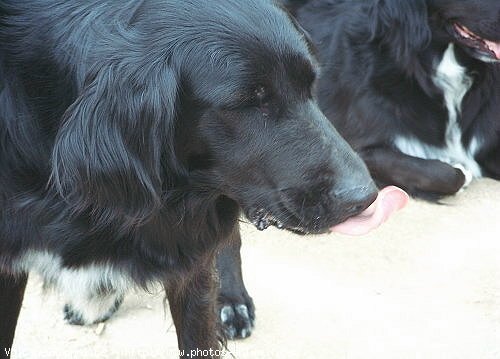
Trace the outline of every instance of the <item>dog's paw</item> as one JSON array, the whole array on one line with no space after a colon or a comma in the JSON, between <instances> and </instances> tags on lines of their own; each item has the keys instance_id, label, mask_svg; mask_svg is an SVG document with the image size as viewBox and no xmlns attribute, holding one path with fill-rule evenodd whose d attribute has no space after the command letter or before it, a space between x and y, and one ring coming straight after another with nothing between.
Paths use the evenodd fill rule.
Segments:
<instances>
[{"instance_id":1,"label":"dog's paw","mask_svg":"<svg viewBox=\"0 0 500 359\"><path fill-rule=\"evenodd\" d=\"M472 181L474 177L472 172L468 170L461 164L456 163L458 164L453 164L453 167L461 171L463 174L465 178L464 184L463 185L460 190L462 190L469 186Z\"/></svg>"},{"instance_id":2,"label":"dog's paw","mask_svg":"<svg viewBox=\"0 0 500 359\"><path fill-rule=\"evenodd\" d=\"M251 335L255 319L255 311L253 303L250 298L246 303L227 300L220 305L219 313L220 319L225 336L229 339L245 338Z\"/></svg>"},{"instance_id":3,"label":"dog's paw","mask_svg":"<svg viewBox=\"0 0 500 359\"><path fill-rule=\"evenodd\" d=\"M123 300L123 296L115 299L112 305L103 308L103 302L95 303L95 301L90 301L79 307L76 307L71 304L65 304L63 309L64 319L68 324L75 325L91 325L106 321L117 311Z\"/></svg>"}]
</instances>

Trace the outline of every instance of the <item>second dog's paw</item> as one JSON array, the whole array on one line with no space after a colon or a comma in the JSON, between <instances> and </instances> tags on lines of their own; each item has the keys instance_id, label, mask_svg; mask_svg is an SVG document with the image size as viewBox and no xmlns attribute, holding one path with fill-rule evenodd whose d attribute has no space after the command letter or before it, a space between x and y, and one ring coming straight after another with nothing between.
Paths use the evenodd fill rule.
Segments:
<instances>
[{"instance_id":1,"label":"second dog's paw","mask_svg":"<svg viewBox=\"0 0 500 359\"><path fill-rule=\"evenodd\" d=\"M461 164L457 164L459 163L455 164L454 163L453 167L459 170L464 174L465 180L465 181L461 189L462 190L470 185L474 177L472 172L468 170Z\"/></svg>"},{"instance_id":2,"label":"second dog's paw","mask_svg":"<svg viewBox=\"0 0 500 359\"><path fill-rule=\"evenodd\" d=\"M225 335L228 339L245 338L250 336L254 325L255 316L253 304L251 301L246 304L242 303L232 303L227 301L221 305L219 311L220 319Z\"/></svg>"}]
</instances>

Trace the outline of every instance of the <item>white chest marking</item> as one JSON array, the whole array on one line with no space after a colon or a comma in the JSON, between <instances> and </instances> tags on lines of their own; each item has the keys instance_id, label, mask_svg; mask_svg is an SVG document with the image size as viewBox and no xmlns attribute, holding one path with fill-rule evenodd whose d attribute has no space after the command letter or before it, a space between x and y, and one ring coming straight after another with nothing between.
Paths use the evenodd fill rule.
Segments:
<instances>
[{"instance_id":1,"label":"white chest marking","mask_svg":"<svg viewBox=\"0 0 500 359\"><path fill-rule=\"evenodd\" d=\"M467 149L462 145L462 132L458 121L460 114L462 101L465 95L472 85L473 81L466 73L466 69L459 64L456 59L453 44L450 44L445 52L441 61L437 67L433 80L436 86L443 90L444 97L444 101L448 111L448 122L445 135L445 142L443 146L439 147L426 144L414 137L399 136L395 138L394 143L399 150L404 153L411 156L426 159L436 159L447 163L453 166L461 167L468 171L472 176L477 178L482 176L481 168L474 158L477 153L481 148L483 141L479 138L473 138Z\"/></svg>"}]
</instances>

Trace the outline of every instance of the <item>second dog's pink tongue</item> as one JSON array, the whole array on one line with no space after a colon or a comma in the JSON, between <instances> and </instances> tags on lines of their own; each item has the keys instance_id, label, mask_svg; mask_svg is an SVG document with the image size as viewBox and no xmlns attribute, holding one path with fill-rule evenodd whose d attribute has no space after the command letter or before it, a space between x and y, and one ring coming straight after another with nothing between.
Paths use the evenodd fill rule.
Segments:
<instances>
[{"instance_id":1,"label":"second dog's pink tongue","mask_svg":"<svg viewBox=\"0 0 500 359\"><path fill-rule=\"evenodd\" d=\"M496 42L486 41L485 39L485 42L488 47L491 51L495 53L497 59L500 60L500 42Z\"/></svg>"},{"instance_id":2,"label":"second dog's pink tongue","mask_svg":"<svg viewBox=\"0 0 500 359\"><path fill-rule=\"evenodd\" d=\"M371 206L359 215L348 219L348 220L330 229L334 232L349 235L357 236L366 234L372 230L378 227L388 219L390 215L406 206L410 197L404 191L397 187L393 186L389 186L380 191L376 200Z\"/></svg>"}]
</instances>

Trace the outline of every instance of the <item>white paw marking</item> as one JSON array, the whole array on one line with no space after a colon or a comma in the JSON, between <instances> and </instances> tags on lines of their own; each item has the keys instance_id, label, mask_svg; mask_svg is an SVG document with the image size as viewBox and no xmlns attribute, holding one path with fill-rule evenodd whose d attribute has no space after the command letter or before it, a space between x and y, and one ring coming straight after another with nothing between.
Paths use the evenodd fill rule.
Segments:
<instances>
[{"instance_id":1,"label":"white paw marking","mask_svg":"<svg viewBox=\"0 0 500 359\"><path fill-rule=\"evenodd\" d=\"M241 304L236 307L236 312L241 315L241 316L245 318L249 318L248 309L246 305Z\"/></svg>"},{"instance_id":2,"label":"white paw marking","mask_svg":"<svg viewBox=\"0 0 500 359\"><path fill-rule=\"evenodd\" d=\"M472 173L465 168L462 164L454 164L453 167L460 170L464 175L465 177L465 181L463 187L462 185L462 189L463 189L469 186L472 181L474 177Z\"/></svg>"},{"instance_id":3,"label":"white paw marking","mask_svg":"<svg viewBox=\"0 0 500 359\"><path fill-rule=\"evenodd\" d=\"M225 323L233 319L234 317L234 312L232 308L233 307L226 305L228 306L224 306L221 310L221 315L220 313L221 320L224 324Z\"/></svg>"}]
</instances>

